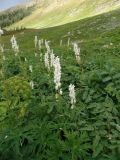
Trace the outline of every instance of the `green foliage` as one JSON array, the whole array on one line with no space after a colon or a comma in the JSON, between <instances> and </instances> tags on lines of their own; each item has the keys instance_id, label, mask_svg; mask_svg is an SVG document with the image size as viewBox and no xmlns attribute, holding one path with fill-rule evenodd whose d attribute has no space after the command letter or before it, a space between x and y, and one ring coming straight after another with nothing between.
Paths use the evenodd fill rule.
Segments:
<instances>
[{"instance_id":1,"label":"green foliage","mask_svg":"<svg viewBox=\"0 0 120 160\"><path fill-rule=\"evenodd\" d=\"M82 96L83 101L87 103L94 102L104 101L106 97L107 96L108 96L116 103L120 102L120 84L119 77L120 79L119 69L118 71L114 68L107 64L108 65L105 65L104 69L95 69L86 73L85 75L83 72L82 79L82 84L84 88L83 92L81 96ZM88 78L89 76L89 80Z\"/></svg>"},{"instance_id":2,"label":"green foliage","mask_svg":"<svg viewBox=\"0 0 120 160\"><path fill-rule=\"evenodd\" d=\"M14 9L11 11L12 10L5 11L7 12L0 13L0 25L1 27L5 27L10 25L14 23L19 21L20 20L21 20L25 17L31 14L32 11L34 7L32 6L33 7L22 8Z\"/></svg>"},{"instance_id":3,"label":"green foliage","mask_svg":"<svg viewBox=\"0 0 120 160\"><path fill-rule=\"evenodd\" d=\"M119 140L120 124L119 110L120 105L118 96L119 90L119 70L113 68L108 64L104 64L101 69L96 62L96 66L93 70L93 65L88 68L88 64L84 64L84 71L79 71L79 65L75 65L75 63L71 63L74 67L65 66L66 61L62 63L63 71L62 75L63 81L63 96L56 100L55 97L54 85L52 77L53 77L52 73L47 71L42 63L37 59L32 56L33 73L29 72L27 63L15 60L21 70L17 75L14 72L11 76L5 75L8 78L2 83L3 95L1 101L1 126L1 132L0 136L1 140L0 147L0 156L2 160L17 159L23 160L28 159L54 160L58 159L62 160L66 159L77 160L92 160L90 159L99 160L109 160L113 159L118 160L120 152L119 150L120 138ZM77 101L76 109L72 110L70 108L68 96L67 86L71 82L76 83ZM31 93L29 82L31 79L35 82L35 86ZM9 64L9 60L5 63ZM2 108L7 108L4 111ZM71 62L74 60L73 57Z\"/></svg>"},{"instance_id":4,"label":"green foliage","mask_svg":"<svg viewBox=\"0 0 120 160\"><path fill-rule=\"evenodd\" d=\"M18 75L20 72L20 68L19 63L17 59L9 59L9 63L7 63L4 65L5 73L6 77L11 77L15 75Z\"/></svg>"},{"instance_id":5,"label":"green foliage","mask_svg":"<svg viewBox=\"0 0 120 160\"><path fill-rule=\"evenodd\" d=\"M98 30L94 27L98 27L100 24L96 22L98 26L93 26L93 30L89 29L91 25L91 18L90 21L87 20L82 24L84 27L80 29L85 32L81 34L81 39L79 39L79 35L74 35L70 40L79 40L83 39L83 42L80 42L81 48L81 65L77 64L74 55L72 46L68 47L66 46L68 37L63 37L63 42L65 42L62 47L58 46L60 38L67 34L68 28L64 26L61 26L61 33L59 28L54 28L42 30L42 32L39 30L27 30L22 36L21 33L17 33L18 39L20 46L20 52L16 58L9 46L10 35L8 35L1 38L5 44L5 53L6 60L2 61L2 52L0 56L0 68L3 72L3 76L0 77L0 160L80 160L120 160L120 61L119 53L113 54L119 49L119 28L107 31L101 34L102 30ZM60 57L62 72L62 83L63 95L58 97L58 99L55 98L55 89L53 78L53 72L46 69L44 65L44 56L45 48L43 47L41 51L35 50L33 40L34 35L35 35L52 40L50 44L54 50L54 53ZM69 83L74 83L75 85L77 103L73 111L70 107L68 88ZM29 84L30 80L34 81L34 89L31 89ZM74 26L79 26L77 21L74 25L67 25L74 30ZM33 65L33 72L29 72L29 65ZM36 51L37 53L37 57L33 56ZM113 46L108 44L113 41ZM108 48L103 48L106 43ZM41 59L40 56L41 52L43 55ZM100 22L102 26L102 17ZM27 58L27 62L25 62L25 57ZM88 33L85 33L88 29Z\"/></svg>"},{"instance_id":6,"label":"green foliage","mask_svg":"<svg viewBox=\"0 0 120 160\"><path fill-rule=\"evenodd\" d=\"M29 84L23 77L15 76L11 78L10 78L5 81L4 80L3 89L3 97L6 99L10 99L8 100L15 98L17 98L21 101L25 101L25 100L30 98L30 92L31 92Z\"/></svg>"}]
</instances>

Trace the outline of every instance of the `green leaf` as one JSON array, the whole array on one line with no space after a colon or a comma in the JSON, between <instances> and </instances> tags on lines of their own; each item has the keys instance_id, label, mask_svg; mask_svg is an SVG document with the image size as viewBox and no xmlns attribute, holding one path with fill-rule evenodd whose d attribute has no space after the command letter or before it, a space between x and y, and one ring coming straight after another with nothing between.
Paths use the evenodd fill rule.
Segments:
<instances>
[{"instance_id":1,"label":"green leaf","mask_svg":"<svg viewBox=\"0 0 120 160\"><path fill-rule=\"evenodd\" d=\"M88 87L83 94L83 100L86 100L88 95Z\"/></svg>"},{"instance_id":2,"label":"green leaf","mask_svg":"<svg viewBox=\"0 0 120 160\"><path fill-rule=\"evenodd\" d=\"M116 128L119 132L120 131L120 127L117 123Z\"/></svg>"},{"instance_id":3,"label":"green leaf","mask_svg":"<svg viewBox=\"0 0 120 160\"><path fill-rule=\"evenodd\" d=\"M105 82L109 82L111 79L111 77L107 77L102 80L105 84Z\"/></svg>"},{"instance_id":4,"label":"green leaf","mask_svg":"<svg viewBox=\"0 0 120 160\"><path fill-rule=\"evenodd\" d=\"M95 149L99 143L100 139L100 136L98 135L97 134L93 142L93 148Z\"/></svg>"},{"instance_id":5,"label":"green leaf","mask_svg":"<svg viewBox=\"0 0 120 160\"><path fill-rule=\"evenodd\" d=\"M93 153L93 158L96 158L100 153L103 149L103 145L102 144L98 144L100 145L97 145Z\"/></svg>"},{"instance_id":6,"label":"green leaf","mask_svg":"<svg viewBox=\"0 0 120 160\"><path fill-rule=\"evenodd\" d=\"M119 79L120 77L120 73L119 73L115 75L114 74L113 79Z\"/></svg>"},{"instance_id":7,"label":"green leaf","mask_svg":"<svg viewBox=\"0 0 120 160\"><path fill-rule=\"evenodd\" d=\"M89 131L93 131L95 129L91 126L87 126L85 127L80 130Z\"/></svg>"},{"instance_id":8,"label":"green leaf","mask_svg":"<svg viewBox=\"0 0 120 160\"><path fill-rule=\"evenodd\" d=\"M53 111L54 107L53 104L52 107L51 105L47 111L48 115L49 114Z\"/></svg>"}]
</instances>

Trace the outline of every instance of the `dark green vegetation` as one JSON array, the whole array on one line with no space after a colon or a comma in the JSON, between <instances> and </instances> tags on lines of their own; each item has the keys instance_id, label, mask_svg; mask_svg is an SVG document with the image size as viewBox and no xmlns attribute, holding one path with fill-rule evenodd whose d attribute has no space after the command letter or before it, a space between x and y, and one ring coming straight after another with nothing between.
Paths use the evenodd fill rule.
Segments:
<instances>
[{"instance_id":1,"label":"dark green vegetation","mask_svg":"<svg viewBox=\"0 0 120 160\"><path fill-rule=\"evenodd\" d=\"M113 12L77 22L54 28L39 30L26 30L19 33L14 33L20 46L20 52L18 57L15 57L13 52L10 48L10 37L13 35L4 35L0 41L5 44L5 52L6 60L2 61L2 54L1 52L0 65L3 72L0 77L0 159L3 160L120 160L120 25L119 21L120 17L120 11L118 10ZM60 57L62 69L62 80L63 96L60 96L56 101L52 72L48 72L44 66L43 57L41 60L38 54L46 52L45 51L44 45L41 51L37 51L38 57L34 56L35 49L33 40L35 35L51 41L50 46L54 49L54 53ZM81 63L79 66L76 62L72 46L67 47L67 41L70 36L71 41L77 41L81 49ZM68 92L68 87L70 83L74 83L76 87L76 95L77 101L76 106L72 111L70 107ZM35 87L33 91L29 86L29 81L31 80L35 81ZM33 73L29 73L29 65L33 64ZM58 45L61 38L63 41L63 46ZM27 62L23 61L25 56L28 60Z\"/></svg>"},{"instance_id":2,"label":"dark green vegetation","mask_svg":"<svg viewBox=\"0 0 120 160\"><path fill-rule=\"evenodd\" d=\"M25 17L29 15L30 15L34 8L34 6L30 7L24 8L13 9L12 11L12 9L5 12L1 12L0 15L0 26L2 27L6 27L13 24L13 23L17 22L21 20Z\"/></svg>"}]
</instances>

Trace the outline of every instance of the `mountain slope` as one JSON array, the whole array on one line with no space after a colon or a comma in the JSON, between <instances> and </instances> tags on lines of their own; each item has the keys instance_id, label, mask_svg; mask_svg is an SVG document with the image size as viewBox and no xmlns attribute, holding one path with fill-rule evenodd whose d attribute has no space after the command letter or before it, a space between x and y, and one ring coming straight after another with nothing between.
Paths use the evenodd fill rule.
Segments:
<instances>
[{"instance_id":1,"label":"mountain slope","mask_svg":"<svg viewBox=\"0 0 120 160\"><path fill-rule=\"evenodd\" d=\"M3 29L4 26L4 28L13 24L14 23L16 23L23 19L24 17L29 16L30 16L32 12L35 8L33 7L35 7L34 4L28 3L23 3L25 4L18 5L14 7L12 7L4 11L0 12L0 25Z\"/></svg>"},{"instance_id":2,"label":"mountain slope","mask_svg":"<svg viewBox=\"0 0 120 160\"><path fill-rule=\"evenodd\" d=\"M99 14L109 11L113 10L120 7L120 0L99 0L101 1L95 0L65 0L67 1L61 0L45 0L47 1L42 0L38 0L37 2L36 0L36 8L32 13L31 15L26 17L22 20L17 23L16 23L9 27L9 29L12 28L22 26L29 28L43 28L56 26L64 24L81 19Z\"/></svg>"}]
</instances>

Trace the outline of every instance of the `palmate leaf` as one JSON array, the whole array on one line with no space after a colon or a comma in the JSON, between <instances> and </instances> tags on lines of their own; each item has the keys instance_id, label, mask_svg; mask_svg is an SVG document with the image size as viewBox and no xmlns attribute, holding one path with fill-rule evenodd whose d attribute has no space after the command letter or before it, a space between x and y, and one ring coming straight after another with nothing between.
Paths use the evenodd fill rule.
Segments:
<instances>
[{"instance_id":1,"label":"palmate leaf","mask_svg":"<svg viewBox=\"0 0 120 160\"><path fill-rule=\"evenodd\" d=\"M86 141L90 141L89 140L87 137L87 136L86 132L82 132L80 135L76 132L69 133L65 132L66 140L64 141L59 142L61 143L63 152L69 155L70 155L71 159L76 160L79 158L84 158L85 153L91 148L91 145Z\"/></svg>"},{"instance_id":2,"label":"palmate leaf","mask_svg":"<svg viewBox=\"0 0 120 160\"><path fill-rule=\"evenodd\" d=\"M116 79L120 79L120 73L118 73L116 74L111 78Z\"/></svg>"},{"instance_id":3,"label":"palmate leaf","mask_svg":"<svg viewBox=\"0 0 120 160\"><path fill-rule=\"evenodd\" d=\"M48 109L47 112L49 114L53 111L54 107L52 104Z\"/></svg>"},{"instance_id":4,"label":"palmate leaf","mask_svg":"<svg viewBox=\"0 0 120 160\"><path fill-rule=\"evenodd\" d=\"M103 145L102 144L98 144L93 152L93 158L95 158L101 153L103 149Z\"/></svg>"},{"instance_id":5,"label":"palmate leaf","mask_svg":"<svg viewBox=\"0 0 120 160\"><path fill-rule=\"evenodd\" d=\"M1 102L0 105L0 121L4 119L6 116L7 106L7 102L5 101L6 102Z\"/></svg>"},{"instance_id":6,"label":"palmate leaf","mask_svg":"<svg viewBox=\"0 0 120 160\"><path fill-rule=\"evenodd\" d=\"M98 135L96 135L93 142L93 150L95 150L100 141L100 136Z\"/></svg>"},{"instance_id":7,"label":"palmate leaf","mask_svg":"<svg viewBox=\"0 0 120 160\"><path fill-rule=\"evenodd\" d=\"M116 128L120 133L120 125L119 126L117 123Z\"/></svg>"},{"instance_id":8,"label":"palmate leaf","mask_svg":"<svg viewBox=\"0 0 120 160\"><path fill-rule=\"evenodd\" d=\"M94 129L95 128L91 125L92 126L88 125L84 126L86 127L81 128L81 131L93 131Z\"/></svg>"},{"instance_id":9,"label":"palmate leaf","mask_svg":"<svg viewBox=\"0 0 120 160\"><path fill-rule=\"evenodd\" d=\"M104 84L105 83L108 82L112 80L113 79L109 76L110 77L106 77L102 80Z\"/></svg>"},{"instance_id":10,"label":"palmate leaf","mask_svg":"<svg viewBox=\"0 0 120 160\"><path fill-rule=\"evenodd\" d=\"M88 96L89 90L87 88L83 94L83 98L82 96L83 100L86 100Z\"/></svg>"}]
</instances>

